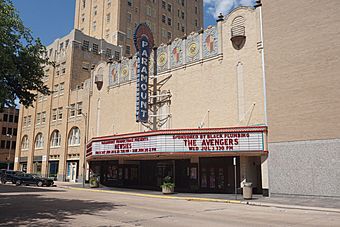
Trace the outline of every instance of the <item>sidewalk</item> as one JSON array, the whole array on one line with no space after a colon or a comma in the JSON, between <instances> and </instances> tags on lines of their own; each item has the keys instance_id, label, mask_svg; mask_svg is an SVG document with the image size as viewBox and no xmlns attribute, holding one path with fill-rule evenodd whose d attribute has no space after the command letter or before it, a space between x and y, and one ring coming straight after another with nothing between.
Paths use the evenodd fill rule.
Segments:
<instances>
[{"instance_id":1,"label":"sidewalk","mask_svg":"<svg viewBox=\"0 0 340 227\"><path fill-rule=\"evenodd\" d=\"M56 182L57 187L66 188L77 190L86 190L100 192L138 196L149 197L153 198L176 199L195 201L220 202L251 205L256 206L264 206L281 208L294 209L317 210L317 211L334 212L340 213L340 197L327 197L305 196L281 195L271 195L271 197L264 197L261 195L253 195L253 200L244 200L239 193L236 198L234 194L220 194L198 193L177 193L169 195L164 195L159 191L137 189L117 188L110 187L90 188L87 183L83 189L82 187L82 183Z\"/></svg>"}]
</instances>

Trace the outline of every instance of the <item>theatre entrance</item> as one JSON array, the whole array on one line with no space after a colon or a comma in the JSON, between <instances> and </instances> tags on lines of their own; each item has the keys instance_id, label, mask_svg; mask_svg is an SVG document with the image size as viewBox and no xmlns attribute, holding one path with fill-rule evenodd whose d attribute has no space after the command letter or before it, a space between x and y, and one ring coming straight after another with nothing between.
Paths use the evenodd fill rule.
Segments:
<instances>
[{"instance_id":1,"label":"theatre entrance","mask_svg":"<svg viewBox=\"0 0 340 227\"><path fill-rule=\"evenodd\" d=\"M233 157L216 157L212 158L200 158L200 192L230 193L234 193L235 189L235 178L233 162ZM236 178L237 186L240 182L239 165L239 156L236 160L237 171Z\"/></svg>"}]
</instances>

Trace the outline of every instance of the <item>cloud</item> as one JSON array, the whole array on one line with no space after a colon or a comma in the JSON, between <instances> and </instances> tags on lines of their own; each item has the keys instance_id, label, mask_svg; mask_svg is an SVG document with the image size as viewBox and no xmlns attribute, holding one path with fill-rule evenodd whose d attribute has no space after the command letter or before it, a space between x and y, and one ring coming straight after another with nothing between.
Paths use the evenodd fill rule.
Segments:
<instances>
[{"instance_id":1,"label":"cloud","mask_svg":"<svg viewBox=\"0 0 340 227\"><path fill-rule=\"evenodd\" d=\"M233 9L239 6L250 6L254 5L255 1L256 0L204 0L204 6L206 13L207 13L211 15L215 17L213 18L217 18L220 13L224 14L224 15L231 11Z\"/></svg>"}]
</instances>

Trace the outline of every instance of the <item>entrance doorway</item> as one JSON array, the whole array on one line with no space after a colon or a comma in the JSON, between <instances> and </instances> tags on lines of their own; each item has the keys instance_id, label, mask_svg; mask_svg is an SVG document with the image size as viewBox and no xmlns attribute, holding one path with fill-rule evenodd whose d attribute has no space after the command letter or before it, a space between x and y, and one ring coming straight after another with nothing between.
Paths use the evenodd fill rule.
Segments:
<instances>
[{"instance_id":1,"label":"entrance doorway","mask_svg":"<svg viewBox=\"0 0 340 227\"><path fill-rule=\"evenodd\" d=\"M235 189L235 181L233 161L233 157L215 157L213 158L200 158L200 191L205 192L233 193ZM237 174L236 179L238 185L240 181L239 168L239 164L237 164ZM237 158L237 163L239 163L239 158Z\"/></svg>"},{"instance_id":2,"label":"entrance doorway","mask_svg":"<svg viewBox=\"0 0 340 227\"><path fill-rule=\"evenodd\" d=\"M71 162L67 162L67 178L69 181L70 182L76 182L77 178L77 168L78 164L77 161L69 161Z\"/></svg>"}]
</instances>

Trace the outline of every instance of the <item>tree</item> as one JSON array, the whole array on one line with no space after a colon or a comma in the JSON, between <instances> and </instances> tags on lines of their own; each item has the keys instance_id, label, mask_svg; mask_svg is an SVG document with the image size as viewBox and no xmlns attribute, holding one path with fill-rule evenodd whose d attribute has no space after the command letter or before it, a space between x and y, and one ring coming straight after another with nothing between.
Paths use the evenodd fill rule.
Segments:
<instances>
[{"instance_id":1,"label":"tree","mask_svg":"<svg viewBox=\"0 0 340 227\"><path fill-rule=\"evenodd\" d=\"M15 101L18 97L20 103L26 107L32 106L37 97L38 92L46 95L50 94L48 87L44 84L42 80L44 76L44 66L52 63L45 57L46 49L41 43L39 39L34 39L29 29L25 27L16 10L11 0L0 0L0 104L0 108L6 106L15 107Z\"/></svg>"}]
</instances>

